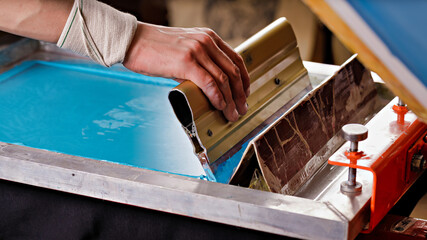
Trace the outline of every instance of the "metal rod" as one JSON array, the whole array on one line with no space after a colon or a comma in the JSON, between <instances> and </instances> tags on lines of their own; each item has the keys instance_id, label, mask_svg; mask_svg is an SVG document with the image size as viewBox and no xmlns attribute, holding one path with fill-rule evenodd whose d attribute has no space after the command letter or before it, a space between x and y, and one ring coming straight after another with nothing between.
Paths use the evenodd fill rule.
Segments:
<instances>
[{"instance_id":1,"label":"metal rod","mask_svg":"<svg viewBox=\"0 0 427 240\"><path fill-rule=\"evenodd\" d=\"M356 141L352 142L354 141L350 142L350 147L349 152L357 152L358 150L358 142Z\"/></svg>"},{"instance_id":2,"label":"metal rod","mask_svg":"<svg viewBox=\"0 0 427 240\"><path fill-rule=\"evenodd\" d=\"M356 185L356 169L354 168L349 168L348 177L348 181L349 185L354 186Z\"/></svg>"},{"instance_id":3,"label":"metal rod","mask_svg":"<svg viewBox=\"0 0 427 240\"><path fill-rule=\"evenodd\" d=\"M349 168L348 177L348 181L349 185L354 186L356 186L356 169L354 168ZM350 143L350 147L349 152L357 152L358 150L358 142L356 141L351 141Z\"/></svg>"}]
</instances>

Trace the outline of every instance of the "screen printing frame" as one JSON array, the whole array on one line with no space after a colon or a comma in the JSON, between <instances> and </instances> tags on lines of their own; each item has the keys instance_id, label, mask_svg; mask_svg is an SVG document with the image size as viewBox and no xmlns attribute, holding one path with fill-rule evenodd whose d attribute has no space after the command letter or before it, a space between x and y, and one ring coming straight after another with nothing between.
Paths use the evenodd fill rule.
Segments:
<instances>
[{"instance_id":1,"label":"screen printing frame","mask_svg":"<svg viewBox=\"0 0 427 240\"><path fill-rule=\"evenodd\" d=\"M358 180L365 186L362 194L355 196L342 195L339 191L339 184L347 178L347 169L336 166L329 166L325 163L314 178L319 180L309 182L296 196L290 196L239 187L159 172L108 162L85 158L5 143L0 143L0 179L115 202L174 214L287 236L302 238L331 239L354 239L369 221L369 211L368 207L372 188L372 175L366 171L358 172ZM38 51L26 56L20 61L32 59L49 60L79 58L43 43ZM338 70L338 66L304 62L312 81L320 81ZM1 73L19 63L1 68Z\"/></svg>"}]
</instances>

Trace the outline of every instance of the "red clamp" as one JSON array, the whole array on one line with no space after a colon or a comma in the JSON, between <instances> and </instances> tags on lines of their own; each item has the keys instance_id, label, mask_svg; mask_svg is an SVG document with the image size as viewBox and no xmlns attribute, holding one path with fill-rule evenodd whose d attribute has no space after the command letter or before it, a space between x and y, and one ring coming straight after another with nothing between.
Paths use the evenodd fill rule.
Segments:
<instances>
[{"instance_id":1,"label":"red clamp","mask_svg":"<svg viewBox=\"0 0 427 240\"><path fill-rule=\"evenodd\" d=\"M405 121L404 118L405 118L405 114L408 112L408 108L407 107L403 105L404 106L398 105L393 105L393 107L392 108L397 115L397 123L403 125Z\"/></svg>"},{"instance_id":2,"label":"red clamp","mask_svg":"<svg viewBox=\"0 0 427 240\"><path fill-rule=\"evenodd\" d=\"M344 153L346 157L350 160L350 166L353 165L357 165L357 161L363 157L366 156L363 151L353 152L344 151L346 152Z\"/></svg>"}]
</instances>

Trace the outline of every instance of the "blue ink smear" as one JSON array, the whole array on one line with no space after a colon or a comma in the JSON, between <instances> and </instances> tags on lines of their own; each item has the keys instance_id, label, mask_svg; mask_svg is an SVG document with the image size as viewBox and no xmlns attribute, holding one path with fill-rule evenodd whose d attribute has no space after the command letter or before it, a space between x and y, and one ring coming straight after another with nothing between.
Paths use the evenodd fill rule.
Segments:
<instances>
[{"instance_id":1,"label":"blue ink smear","mask_svg":"<svg viewBox=\"0 0 427 240\"><path fill-rule=\"evenodd\" d=\"M28 61L0 75L0 141L100 160L198 178L205 179L205 174L193 150L191 143L174 115L167 98L168 93L177 83L170 79L150 77L128 71L121 64L108 68L80 60L76 61L55 61L54 62Z\"/></svg>"},{"instance_id":2,"label":"blue ink smear","mask_svg":"<svg viewBox=\"0 0 427 240\"><path fill-rule=\"evenodd\" d=\"M219 165L218 166L215 175L217 182L226 184L230 181L231 177L239 163L242 158L245 151L249 143L253 138L252 138L243 144L241 149L231 157Z\"/></svg>"}]
</instances>

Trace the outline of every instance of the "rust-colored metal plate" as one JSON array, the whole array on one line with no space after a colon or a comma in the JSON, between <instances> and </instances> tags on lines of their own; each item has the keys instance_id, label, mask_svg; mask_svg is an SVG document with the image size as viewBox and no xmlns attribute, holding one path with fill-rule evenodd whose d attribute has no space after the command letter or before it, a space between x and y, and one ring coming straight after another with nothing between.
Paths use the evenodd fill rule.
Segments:
<instances>
[{"instance_id":1,"label":"rust-colored metal plate","mask_svg":"<svg viewBox=\"0 0 427 240\"><path fill-rule=\"evenodd\" d=\"M252 176L255 167L260 169L271 191L280 193L293 194L302 183L323 163L327 160L322 155L329 142L342 126L350 122L363 122L367 112L373 111L375 104L376 88L369 72L353 55L341 68L337 73L311 92L307 96L260 134L248 145L253 150L247 150L247 155L253 152L252 156L244 156L242 161L231 180L231 184L240 185L245 185L248 177ZM251 161L257 161L257 163L248 163Z\"/></svg>"}]
</instances>

